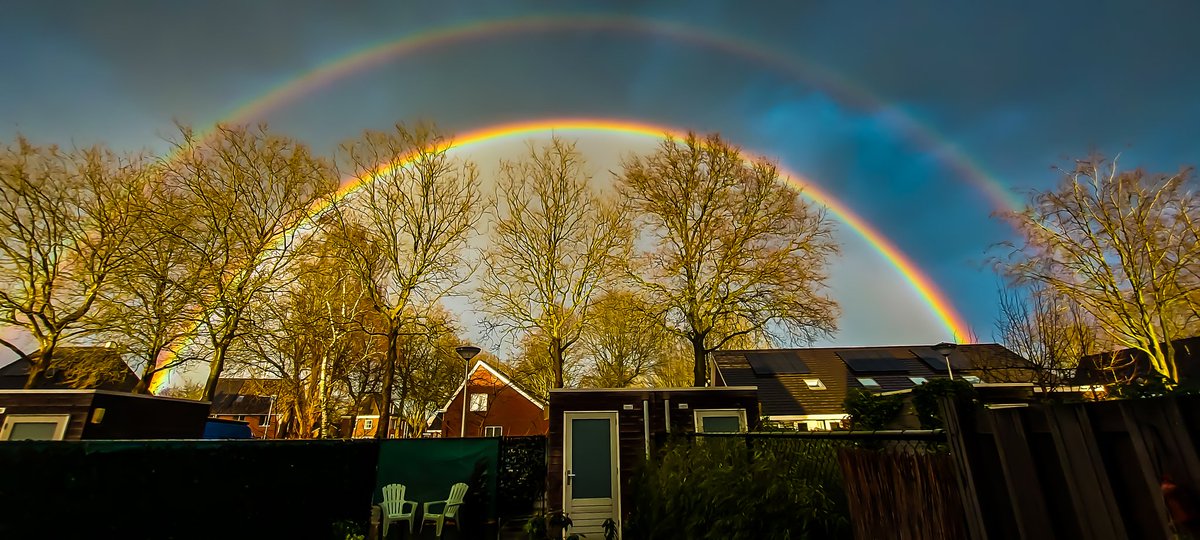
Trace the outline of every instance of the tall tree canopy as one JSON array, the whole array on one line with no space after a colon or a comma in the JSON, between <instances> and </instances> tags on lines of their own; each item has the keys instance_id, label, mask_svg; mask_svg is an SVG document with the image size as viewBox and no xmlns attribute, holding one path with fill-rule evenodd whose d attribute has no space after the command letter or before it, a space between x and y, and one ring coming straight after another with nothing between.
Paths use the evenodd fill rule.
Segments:
<instances>
[{"instance_id":1,"label":"tall tree canopy","mask_svg":"<svg viewBox=\"0 0 1200 540\"><path fill-rule=\"evenodd\" d=\"M591 187L583 158L573 145L556 137L545 147L530 146L528 155L523 161L503 162L498 183L498 196L493 210L496 220L484 257L486 271L478 291L494 325L509 333L535 332L547 345L554 388L564 387L564 358L591 320L590 308L593 301L619 274L620 265L629 253L631 235L624 207L612 198L605 198Z\"/></svg>"},{"instance_id":2,"label":"tall tree canopy","mask_svg":"<svg viewBox=\"0 0 1200 540\"><path fill-rule=\"evenodd\" d=\"M1063 181L1055 190L1033 193L1028 208L1013 215L1023 237L1007 269L1019 280L1041 283L1082 307L1112 345L1139 350L1147 354L1155 371L1167 380L1179 380L1174 348L1165 344L1200 332L1200 234L1200 191L1188 169L1174 174L1150 174L1140 169L1121 171L1116 162L1099 157L1078 161L1072 169L1063 171Z\"/></svg>"},{"instance_id":3,"label":"tall tree canopy","mask_svg":"<svg viewBox=\"0 0 1200 540\"><path fill-rule=\"evenodd\" d=\"M777 166L767 161L747 159L740 150L714 134L703 138L691 133L684 139L667 138L653 155L628 158L619 177L620 191L641 218L642 239L650 248L635 259L631 275L662 313L669 329L692 344L694 385L703 386L707 381L706 356L738 337L760 333L810 340L836 329L838 304L826 294L827 265L838 248L824 210L801 199L798 192L782 182Z\"/></svg>"}]
</instances>

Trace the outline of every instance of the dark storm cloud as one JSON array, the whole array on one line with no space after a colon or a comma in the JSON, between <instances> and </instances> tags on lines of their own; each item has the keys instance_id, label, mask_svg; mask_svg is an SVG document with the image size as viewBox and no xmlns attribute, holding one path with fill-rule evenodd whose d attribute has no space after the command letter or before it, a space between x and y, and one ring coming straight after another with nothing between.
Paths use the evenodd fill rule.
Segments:
<instances>
[{"instance_id":1,"label":"dark storm cloud","mask_svg":"<svg viewBox=\"0 0 1200 540\"><path fill-rule=\"evenodd\" d=\"M956 149L1003 182L1018 187L1047 186L1058 178L1049 166L1094 150L1125 153L1129 163L1166 171L1200 160L1200 45L1194 36L1200 5L1193 2L965 2L914 0L887 3L809 2L327 2L279 1L253 2L33 2L7 7L0 21L0 48L7 56L0 80L0 132L8 136L18 130L63 142L82 136L128 147L155 143L147 135L169 130L171 117L203 124L319 65L376 43L472 21L558 13L620 14L687 25L754 43L793 60L821 65L880 101L872 105L790 76L760 61L687 42L631 32L543 32L447 46L345 78L262 118L325 149L366 127L382 128L397 120L432 119L455 131L529 117L606 116L639 118L701 130L717 130L808 175L871 221L929 271L986 334L994 311L994 278L980 270L988 247L1011 233L990 217L990 203L948 158ZM910 117L938 135L940 141L920 141L898 117Z\"/></svg>"}]
</instances>

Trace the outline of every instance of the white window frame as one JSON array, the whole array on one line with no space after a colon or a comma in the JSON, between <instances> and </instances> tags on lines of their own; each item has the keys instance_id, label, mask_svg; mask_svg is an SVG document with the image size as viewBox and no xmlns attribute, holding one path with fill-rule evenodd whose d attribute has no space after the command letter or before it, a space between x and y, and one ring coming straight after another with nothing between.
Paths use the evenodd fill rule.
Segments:
<instances>
[{"instance_id":1,"label":"white window frame","mask_svg":"<svg viewBox=\"0 0 1200 540\"><path fill-rule=\"evenodd\" d=\"M470 405L470 412L488 412L489 401L487 393L469 393Z\"/></svg>"},{"instance_id":2,"label":"white window frame","mask_svg":"<svg viewBox=\"0 0 1200 540\"><path fill-rule=\"evenodd\" d=\"M961 378L969 383L973 385L982 383L982 379L980 377L973 375L965 375Z\"/></svg>"},{"instance_id":3,"label":"white window frame","mask_svg":"<svg viewBox=\"0 0 1200 540\"><path fill-rule=\"evenodd\" d=\"M925 377L921 377L911 376L907 378L915 385L925 384L929 380Z\"/></svg>"},{"instance_id":4,"label":"white window frame","mask_svg":"<svg viewBox=\"0 0 1200 540\"><path fill-rule=\"evenodd\" d=\"M856 378L860 385L866 388L877 389L882 387L875 378L871 377L858 377ZM864 381L871 381L870 385L864 382Z\"/></svg>"},{"instance_id":5,"label":"white window frame","mask_svg":"<svg viewBox=\"0 0 1200 540\"><path fill-rule=\"evenodd\" d=\"M0 440L9 440L13 428L16 424L25 423L55 423L56 426L53 440L63 440L65 433L70 421L71 414L34 415L28 414L10 414L5 417L3 425L0 428Z\"/></svg>"},{"instance_id":6,"label":"white window frame","mask_svg":"<svg viewBox=\"0 0 1200 540\"><path fill-rule=\"evenodd\" d=\"M483 430L483 437L503 437L503 426L485 426ZM489 433L489 431L493 431L495 433Z\"/></svg>"},{"instance_id":7,"label":"white window frame","mask_svg":"<svg viewBox=\"0 0 1200 540\"><path fill-rule=\"evenodd\" d=\"M823 390L827 389L826 385L818 378L805 378L803 380L809 390ZM812 383L815 382L815 385Z\"/></svg>"},{"instance_id":8,"label":"white window frame","mask_svg":"<svg viewBox=\"0 0 1200 540\"><path fill-rule=\"evenodd\" d=\"M741 408L735 409L693 409L695 431L698 433L703 433L703 418L710 417L727 417L736 414L739 421L739 429L738 433L743 433L747 432L747 427L746 410Z\"/></svg>"},{"instance_id":9,"label":"white window frame","mask_svg":"<svg viewBox=\"0 0 1200 540\"><path fill-rule=\"evenodd\" d=\"M374 419L369 418L367 419L363 419L363 430L366 431L373 429L374 425Z\"/></svg>"}]
</instances>

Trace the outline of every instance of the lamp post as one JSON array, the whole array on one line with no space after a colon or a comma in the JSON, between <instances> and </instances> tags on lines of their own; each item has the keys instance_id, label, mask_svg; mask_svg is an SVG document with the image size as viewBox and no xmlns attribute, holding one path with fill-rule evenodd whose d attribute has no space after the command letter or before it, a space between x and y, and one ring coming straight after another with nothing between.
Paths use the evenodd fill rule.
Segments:
<instances>
[{"instance_id":1,"label":"lamp post","mask_svg":"<svg viewBox=\"0 0 1200 540\"><path fill-rule=\"evenodd\" d=\"M956 349L957 345L955 343L943 342L932 347L933 350L944 358L946 365L949 377L952 381L953 375L951 364L949 358L950 354Z\"/></svg>"},{"instance_id":2,"label":"lamp post","mask_svg":"<svg viewBox=\"0 0 1200 540\"><path fill-rule=\"evenodd\" d=\"M460 346L455 349L457 354L465 361L463 392L463 406L460 431L460 438L465 436L465 426L468 407L469 390L470 360L480 352L480 348L473 346Z\"/></svg>"}]
</instances>

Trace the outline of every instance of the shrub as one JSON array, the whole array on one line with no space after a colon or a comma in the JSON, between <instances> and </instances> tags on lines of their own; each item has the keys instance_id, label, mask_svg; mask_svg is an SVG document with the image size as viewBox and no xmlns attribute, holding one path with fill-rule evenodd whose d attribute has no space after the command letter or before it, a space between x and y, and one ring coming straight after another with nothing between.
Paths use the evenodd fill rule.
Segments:
<instances>
[{"instance_id":1,"label":"shrub","mask_svg":"<svg viewBox=\"0 0 1200 540\"><path fill-rule=\"evenodd\" d=\"M823 441L750 440L739 437L708 437L697 441L677 440L670 442L654 461L642 463L633 482L633 511L626 521L626 537L645 539L702 538L751 539L772 538L849 538L847 506L836 459L836 447Z\"/></svg>"},{"instance_id":2,"label":"shrub","mask_svg":"<svg viewBox=\"0 0 1200 540\"><path fill-rule=\"evenodd\" d=\"M844 402L844 407L850 419L852 430L876 430L883 429L898 417L904 406L904 397L897 395L888 396L876 394L860 389L856 389L848 395Z\"/></svg>"},{"instance_id":3,"label":"shrub","mask_svg":"<svg viewBox=\"0 0 1200 540\"><path fill-rule=\"evenodd\" d=\"M969 401L975 399L976 391L970 383L960 379L934 379L912 388L912 402L922 428L927 429L937 429L942 428L944 424L940 415L939 400L943 397L951 397L961 401Z\"/></svg>"}]
</instances>

